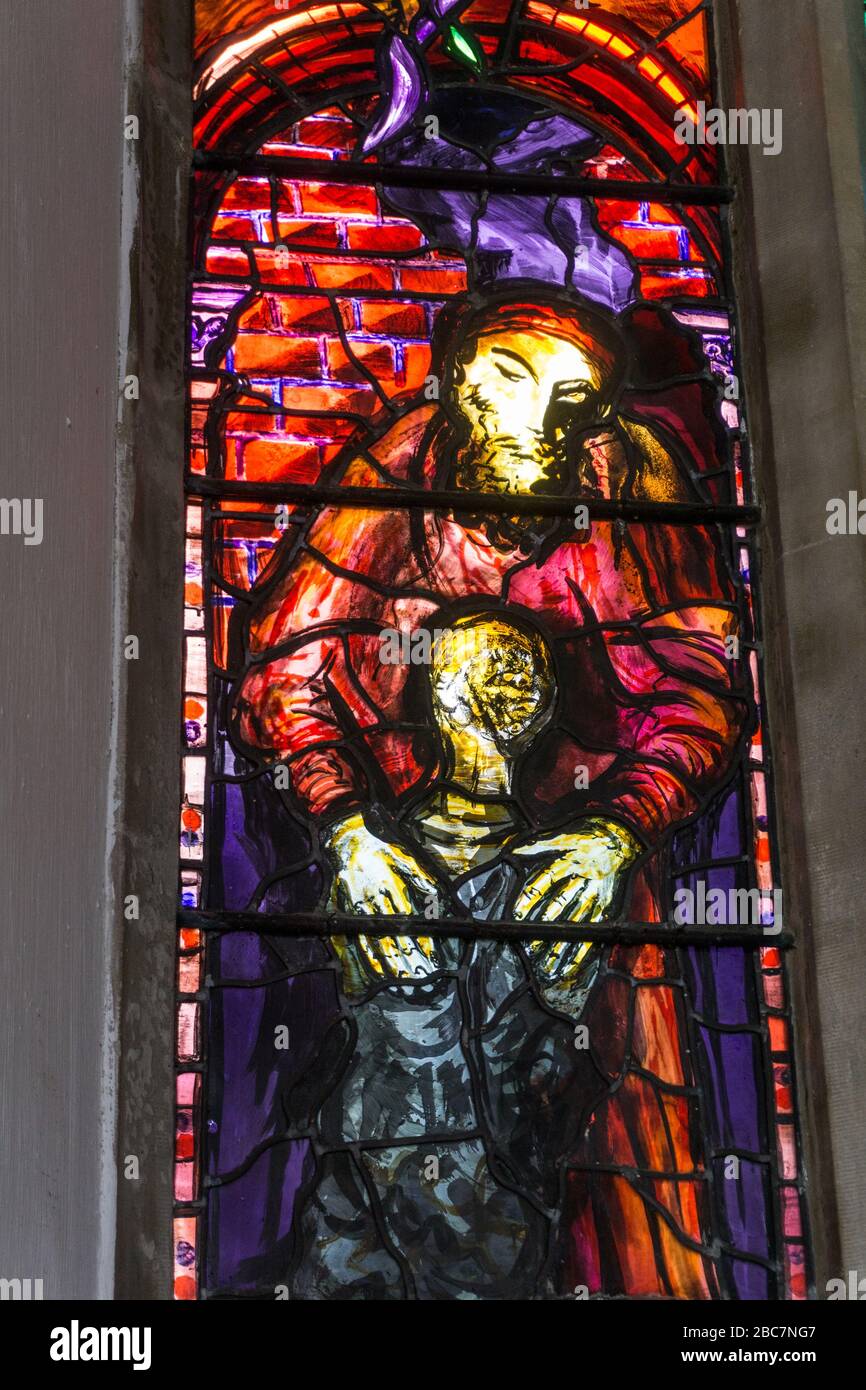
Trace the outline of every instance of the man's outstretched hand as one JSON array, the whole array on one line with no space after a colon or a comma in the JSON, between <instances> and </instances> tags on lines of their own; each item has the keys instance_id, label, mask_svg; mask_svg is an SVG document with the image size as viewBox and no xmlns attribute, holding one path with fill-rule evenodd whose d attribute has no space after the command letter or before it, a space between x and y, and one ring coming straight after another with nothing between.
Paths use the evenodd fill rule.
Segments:
<instances>
[{"instance_id":1,"label":"man's outstretched hand","mask_svg":"<svg viewBox=\"0 0 866 1390\"><path fill-rule=\"evenodd\" d=\"M618 823L599 818L585 821L574 831L548 837L539 837L510 847L510 853L538 864L530 873L515 903L515 919L547 922L601 920L620 891L625 873L641 851L641 845L627 828ZM592 942L532 941L528 948L541 981L553 985L577 979L585 958L592 950Z\"/></svg>"},{"instance_id":2,"label":"man's outstretched hand","mask_svg":"<svg viewBox=\"0 0 866 1390\"><path fill-rule=\"evenodd\" d=\"M516 919L542 922L601 920L618 893L625 873L643 848L633 834L620 823L594 817L583 822L575 830L547 837L538 837L509 847L510 853L535 864L515 902L514 915Z\"/></svg>"},{"instance_id":3,"label":"man's outstretched hand","mask_svg":"<svg viewBox=\"0 0 866 1390\"><path fill-rule=\"evenodd\" d=\"M330 826L323 837L326 852L334 872L336 911L354 915L416 915L423 912L432 900L438 900L439 889L435 880L408 850L375 834L365 823L362 813L356 811ZM369 937L361 935L356 940L373 978L412 979L431 975L443 966L432 938L407 936Z\"/></svg>"}]
</instances>

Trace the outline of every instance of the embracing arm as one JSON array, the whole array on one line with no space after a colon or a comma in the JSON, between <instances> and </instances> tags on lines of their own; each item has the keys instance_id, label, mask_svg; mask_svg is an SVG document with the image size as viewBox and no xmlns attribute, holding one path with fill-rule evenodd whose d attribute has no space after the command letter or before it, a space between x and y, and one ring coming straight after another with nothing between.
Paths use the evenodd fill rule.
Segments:
<instances>
[{"instance_id":1,"label":"embracing arm","mask_svg":"<svg viewBox=\"0 0 866 1390\"><path fill-rule=\"evenodd\" d=\"M581 558L576 581L602 627L607 654L613 669L618 758L587 808L593 812L620 816L650 847L668 827L695 814L707 790L718 784L730 764L748 714L746 665L734 657L738 623L734 588L722 551L723 537L719 527L662 521L629 522L621 529L598 527ZM587 448L602 495L653 503L685 503L699 500L655 428L620 416L615 429L590 442Z\"/></svg>"},{"instance_id":2,"label":"embracing arm","mask_svg":"<svg viewBox=\"0 0 866 1390\"><path fill-rule=\"evenodd\" d=\"M376 641L377 624L365 615L365 597L351 577L336 576L311 553L301 558L267 611L261 612L252 636L266 642L262 660L251 664L234 701L236 729L245 746L264 751L269 761L286 760L295 796L320 825L320 842L333 879L331 903L340 913L415 916L438 903L437 883L407 847L390 838L386 821L371 814L372 791L352 745L351 731L376 725L379 715L364 690L347 634L339 629L348 614L369 628L366 639ZM409 980L433 974L440 966L439 955L430 938L360 936L351 944L334 939L353 987L365 987L389 978Z\"/></svg>"},{"instance_id":3,"label":"embracing arm","mask_svg":"<svg viewBox=\"0 0 866 1390\"><path fill-rule=\"evenodd\" d=\"M599 789L603 798L597 804L632 826L647 845L652 847L668 828L696 814L705 796L721 781L730 766L748 717L747 664L734 656L738 624L731 586L724 574L715 536L705 527L676 526L640 528L641 565L655 591L654 611L636 620L631 628L607 633L607 651L621 687L617 697L618 757Z\"/></svg>"},{"instance_id":4,"label":"embracing arm","mask_svg":"<svg viewBox=\"0 0 866 1390\"><path fill-rule=\"evenodd\" d=\"M364 774L348 753L334 708L334 693L351 689L343 640L339 634L312 634L309 639L271 661L252 666L243 680L235 705L237 728L243 742L288 763L294 793L315 818L330 817L358 808L369 795Z\"/></svg>"},{"instance_id":5,"label":"embracing arm","mask_svg":"<svg viewBox=\"0 0 866 1390\"><path fill-rule=\"evenodd\" d=\"M626 872L644 850L653 848L670 828L694 815L729 769L748 716L747 667L734 657L738 622L734 593L714 527L659 522L631 523L621 532L603 524L593 528L592 538L576 549L575 589L600 626L611 670L610 689L614 719L611 749L615 756L606 774L595 783L581 819L560 835L535 839L516 849L534 864L515 905L515 916L546 921L599 919L613 909ZM661 451L654 462L656 495L651 500L685 500L671 484L660 497L669 463Z\"/></svg>"},{"instance_id":6,"label":"embracing arm","mask_svg":"<svg viewBox=\"0 0 866 1390\"><path fill-rule=\"evenodd\" d=\"M234 702L234 726L241 743L265 753L268 761L284 760L288 765L295 795L317 820L360 806L370 795L364 775L350 751L347 733L374 723L377 715L353 669L350 639L375 634L381 621L382 599L365 580L374 565L382 569L380 524L376 515L333 508L320 514L279 580L254 608L248 631L249 662Z\"/></svg>"}]
</instances>

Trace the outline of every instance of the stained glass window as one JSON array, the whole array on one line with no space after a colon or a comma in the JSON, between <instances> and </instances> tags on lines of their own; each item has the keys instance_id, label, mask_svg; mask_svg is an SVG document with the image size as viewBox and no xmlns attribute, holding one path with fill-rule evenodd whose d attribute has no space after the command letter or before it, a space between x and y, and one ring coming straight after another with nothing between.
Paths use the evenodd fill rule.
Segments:
<instances>
[{"instance_id":1,"label":"stained glass window","mask_svg":"<svg viewBox=\"0 0 866 1390\"><path fill-rule=\"evenodd\" d=\"M792 924L783 923L762 690L758 572L761 516L752 489L730 273L724 152L701 138L701 104L716 100L710 5L686 0L618 0L558 6L535 0L357 0L320 4L197 0L192 244L189 313L185 677L182 733L175 1267L177 1297L341 1299L804 1298L809 1280L784 954Z\"/></svg>"}]
</instances>

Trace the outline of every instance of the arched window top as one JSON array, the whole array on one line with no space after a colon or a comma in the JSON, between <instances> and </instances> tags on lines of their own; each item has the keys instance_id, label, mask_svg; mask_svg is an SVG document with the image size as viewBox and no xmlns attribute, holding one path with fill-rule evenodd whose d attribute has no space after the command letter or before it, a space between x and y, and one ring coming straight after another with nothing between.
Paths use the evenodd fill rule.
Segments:
<instances>
[{"instance_id":1,"label":"arched window top","mask_svg":"<svg viewBox=\"0 0 866 1390\"><path fill-rule=\"evenodd\" d=\"M212 156L249 155L287 123L323 107L351 101L364 128L354 153L364 160L373 148L384 163L394 140L439 110L447 113L449 89L476 82L480 92L523 98L523 111L561 112L583 119L610 147L607 163L559 158L554 146L538 164L552 172L704 184L718 178L715 146L682 144L676 128L699 121L698 103L708 97L708 45L706 11L689 6L664 6L671 19L663 24L655 6L644 7L642 24L608 6L602 18L535 0L476 0L468 5L457 2L438 11L415 7L411 18L382 20L395 7L360 3L299 6L282 15L269 4L245 7L245 27L220 39L212 25L206 33L212 41L199 55L196 85L196 148Z\"/></svg>"}]
</instances>

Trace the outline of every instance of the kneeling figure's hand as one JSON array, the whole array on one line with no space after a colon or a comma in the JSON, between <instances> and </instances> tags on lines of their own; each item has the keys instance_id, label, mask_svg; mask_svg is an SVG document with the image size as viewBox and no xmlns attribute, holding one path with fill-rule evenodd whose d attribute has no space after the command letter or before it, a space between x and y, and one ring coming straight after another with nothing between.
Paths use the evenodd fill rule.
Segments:
<instances>
[{"instance_id":1,"label":"kneeling figure's hand","mask_svg":"<svg viewBox=\"0 0 866 1390\"><path fill-rule=\"evenodd\" d=\"M330 827L324 837L326 853L334 873L334 903L337 911L353 915L417 915L438 897L438 886L435 880L406 848L380 837L368 828L361 812L354 812ZM385 937L362 935L355 939L369 979L373 981L389 978L408 980L429 976L443 967L440 955L432 938L398 935ZM344 937L336 947L343 959L348 948Z\"/></svg>"}]
</instances>

